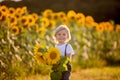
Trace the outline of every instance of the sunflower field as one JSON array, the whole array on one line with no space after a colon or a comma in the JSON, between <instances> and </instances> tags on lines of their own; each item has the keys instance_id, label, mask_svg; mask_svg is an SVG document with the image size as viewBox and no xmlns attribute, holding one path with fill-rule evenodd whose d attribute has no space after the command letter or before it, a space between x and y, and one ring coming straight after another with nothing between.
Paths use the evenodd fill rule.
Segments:
<instances>
[{"instance_id":1,"label":"sunflower field","mask_svg":"<svg viewBox=\"0 0 120 80\"><path fill-rule=\"evenodd\" d=\"M62 24L66 24L70 29L72 38L70 42L69 42L73 47L75 51L75 55L73 57L72 62L74 67L78 66L81 68L103 67L106 66L119 66L120 64L120 24L115 24L113 20L106 21L100 22L99 23L95 21L93 17L89 15L85 15L81 12L77 13L73 10L70 10L66 13L62 11L58 12L54 12L53 10L49 9L47 9L42 12L41 11L39 16L37 13L29 13L29 12L26 6L17 8L9 7L8 7L4 5L0 6L0 80L15 80L18 78L16 77L26 76L34 74L40 74L44 75L45 74L49 74L51 68L47 65L39 64L36 60L36 58L40 59L40 58L44 59L44 57L35 56L35 52L37 54L39 50L37 49L41 46L44 46L48 49L49 48L53 46L54 46L54 41L52 36L53 34L53 30L58 26ZM46 49L41 49L41 52L46 52ZM49 60L55 56L50 57L49 55L48 57ZM40 46L34 46L40 44ZM55 61L50 62L55 63ZM59 57L55 60L58 61L57 60ZM49 61L48 64L50 63Z\"/></svg>"}]
</instances>

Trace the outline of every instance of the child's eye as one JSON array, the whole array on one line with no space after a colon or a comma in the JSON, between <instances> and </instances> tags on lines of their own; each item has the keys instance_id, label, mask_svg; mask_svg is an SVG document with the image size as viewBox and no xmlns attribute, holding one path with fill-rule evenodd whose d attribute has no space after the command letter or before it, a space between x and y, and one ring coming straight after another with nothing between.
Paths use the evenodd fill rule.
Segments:
<instances>
[{"instance_id":1,"label":"child's eye","mask_svg":"<svg viewBox=\"0 0 120 80\"><path fill-rule=\"evenodd\" d=\"M57 34L60 36L62 34Z\"/></svg>"},{"instance_id":2,"label":"child's eye","mask_svg":"<svg viewBox=\"0 0 120 80\"><path fill-rule=\"evenodd\" d=\"M65 36L67 34L62 34Z\"/></svg>"},{"instance_id":3,"label":"child's eye","mask_svg":"<svg viewBox=\"0 0 120 80\"><path fill-rule=\"evenodd\" d=\"M66 36L66 34L63 34L63 36Z\"/></svg>"}]
</instances>

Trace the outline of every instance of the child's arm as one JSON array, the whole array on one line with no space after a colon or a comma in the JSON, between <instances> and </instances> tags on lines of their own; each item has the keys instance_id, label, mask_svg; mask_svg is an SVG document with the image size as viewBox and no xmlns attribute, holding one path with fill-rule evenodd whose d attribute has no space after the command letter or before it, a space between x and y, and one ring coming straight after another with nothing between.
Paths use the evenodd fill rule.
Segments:
<instances>
[{"instance_id":1,"label":"child's arm","mask_svg":"<svg viewBox=\"0 0 120 80\"><path fill-rule=\"evenodd\" d=\"M67 54L66 53L66 58L67 56L70 60L71 58L71 53Z\"/></svg>"}]
</instances>

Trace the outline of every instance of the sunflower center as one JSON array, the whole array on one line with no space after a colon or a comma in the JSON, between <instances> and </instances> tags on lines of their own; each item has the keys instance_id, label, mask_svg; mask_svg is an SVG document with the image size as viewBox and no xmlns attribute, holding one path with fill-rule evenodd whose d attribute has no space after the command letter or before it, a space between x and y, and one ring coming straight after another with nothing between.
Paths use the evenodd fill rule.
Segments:
<instances>
[{"instance_id":1,"label":"sunflower center","mask_svg":"<svg viewBox=\"0 0 120 80\"><path fill-rule=\"evenodd\" d=\"M58 18L57 14L56 16L55 14L54 19L57 20Z\"/></svg>"},{"instance_id":2,"label":"sunflower center","mask_svg":"<svg viewBox=\"0 0 120 80\"><path fill-rule=\"evenodd\" d=\"M4 9L1 10L4 12L6 12L6 10Z\"/></svg>"},{"instance_id":3,"label":"sunflower center","mask_svg":"<svg viewBox=\"0 0 120 80\"><path fill-rule=\"evenodd\" d=\"M52 18L51 15L47 15L47 18L50 19Z\"/></svg>"},{"instance_id":4,"label":"sunflower center","mask_svg":"<svg viewBox=\"0 0 120 80\"><path fill-rule=\"evenodd\" d=\"M11 22L11 23L15 21L15 19L13 17L10 22Z\"/></svg>"},{"instance_id":5,"label":"sunflower center","mask_svg":"<svg viewBox=\"0 0 120 80\"><path fill-rule=\"evenodd\" d=\"M43 53L47 52L47 50L43 48L38 48L38 52L42 52Z\"/></svg>"},{"instance_id":6,"label":"sunflower center","mask_svg":"<svg viewBox=\"0 0 120 80\"><path fill-rule=\"evenodd\" d=\"M26 19L22 19L22 21L20 22L25 23L26 21Z\"/></svg>"},{"instance_id":7,"label":"sunflower center","mask_svg":"<svg viewBox=\"0 0 120 80\"><path fill-rule=\"evenodd\" d=\"M52 59L55 59L57 55L55 52L52 52L50 55L51 60Z\"/></svg>"},{"instance_id":8,"label":"sunflower center","mask_svg":"<svg viewBox=\"0 0 120 80\"><path fill-rule=\"evenodd\" d=\"M70 18L73 20L75 20L75 17L73 16Z\"/></svg>"},{"instance_id":9,"label":"sunflower center","mask_svg":"<svg viewBox=\"0 0 120 80\"><path fill-rule=\"evenodd\" d=\"M13 32L17 32L17 28L16 30L14 27Z\"/></svg>"},{"instance_id":10,"label":"sunflower center","mask_svg":"<svg viewBox=\"0 0 120 80\"><path fill-rule=\"evenodd\" d=\"M30 24L32 21L32 19L29 19Z\"/></svg>"},{"instance_id":11,"label":"sunflower center","mask_svg":"<svg viewBox=\"0 0 120 80\"><path fill-rule=\"evenodd\" d=\"M63 16L65 15L60 15L61 18L65 17Z\"/></svg>"},{"instance_id":12,"label":"sunflower center","mask_svg":"<svg viewBox=\"0 0 120 80\"><path fill-rule=\"evenodd\" d=\"M3 15L1 19L1 21L5 21L6 19L7 18Z\"/></svg>"},{"instance_id":13,"label":"sunflower center","mask_svg":"<svg viewBox=\"0 0 120 80\"><path fill-rule=\"evenodd\" d=\"M14 13L14 11L10 10L10 14Z\"/></svg>"}]
</instances>

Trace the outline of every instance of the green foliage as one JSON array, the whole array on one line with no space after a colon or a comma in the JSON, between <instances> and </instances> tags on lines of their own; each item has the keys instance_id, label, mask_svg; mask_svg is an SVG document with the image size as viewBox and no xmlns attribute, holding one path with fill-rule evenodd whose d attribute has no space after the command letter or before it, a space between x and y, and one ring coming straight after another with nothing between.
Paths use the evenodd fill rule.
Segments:
<instances>
[{"instance_id":1,"label":"green foliage","mask_svg":"<svg viewBox=\"0 0 120 80\"><path fill-rule=\"evenodd\" d=\"M49 80L60 80L62 75L61 72L57 71L56 72L52 72L50 76L52 78Z\"/></svg>"},{"instance_id":2,"label":"green foliage","mask_svg":"<svg viewBox=\"0 0 120 80\"><path fill-rule=\"evenodd\" d=\"M67 68L67 64L69 61L69 59L65 57L61 57L60 63L58 64L53 65L52 70L52 72L50 74L50 80L61 80L62 74L62 72L68 70Z\"/></svg>"}]
</instances>

